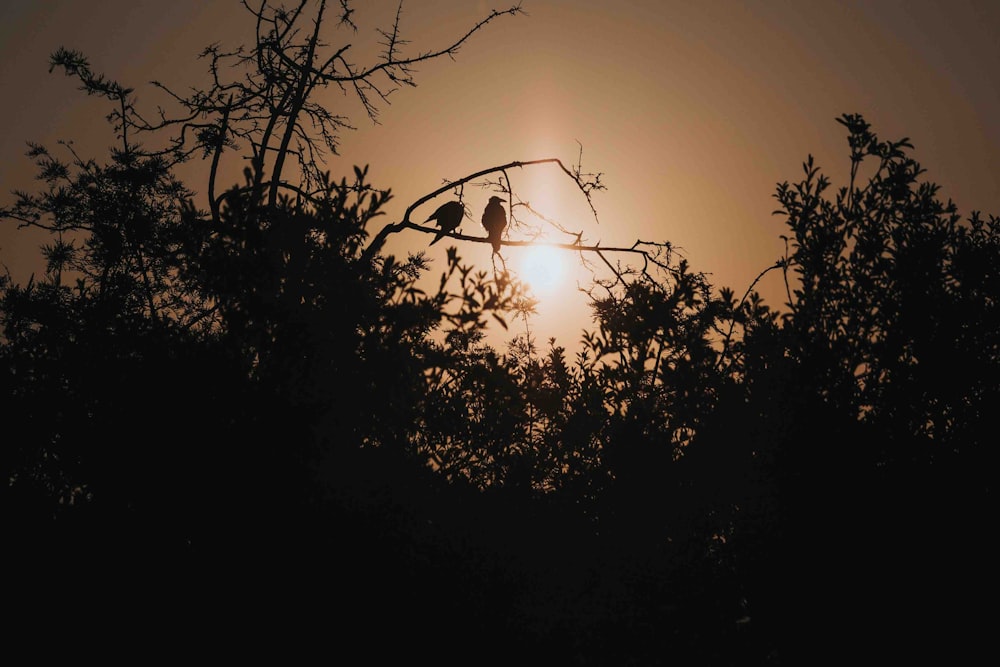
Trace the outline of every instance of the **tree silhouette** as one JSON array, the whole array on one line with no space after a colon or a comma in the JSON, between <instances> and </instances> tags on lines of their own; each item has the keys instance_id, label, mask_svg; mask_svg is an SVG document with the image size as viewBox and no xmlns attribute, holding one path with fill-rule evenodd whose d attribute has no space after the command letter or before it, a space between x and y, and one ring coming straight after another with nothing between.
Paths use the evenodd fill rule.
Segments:
<instances>
[{"instance_id":1,"label":"tree silhouette","mask_svg":"<svg viewBox=\"0 0 1000 667\"><path fill-rule=\"evenodd\" d=\"M777 320L767 310L739 315L746 333L738 346L743 397L721 417L741 430L721 429L720 435L753 456L754 503L733 496L752 518L729 541L746 568L766 573L758 583L747 577L748 598L762 604L753 616L773 633L786 659L796 662L833 639L836 628L849 621L853 638L828 650L848 654L864 643L889 660L937 651L943 656L960 650L951 643L981 624L968 613L961 587L983 585L993 577L976 553L974 526L990 519L990 482L978 472L989 468L994 458L986 439L994 419L982 407L996 396L997 383L991 291L995 283L979 252L996 255L996 218L984 221L977 212L961 222L954 204L937 200L938 186L918 180L923 170L907 153L909 141L881 142L859 114L837 119L849 132L851 182L827 197L828 180L809 157L799 184L780 183L775 194L788 225L789 255L776 265L786 270L790 311ZM866 183L859 182L863 162L876 162ZM919 642L920 635L934 635L935 641Z\"/></svg>"},{"instance_id":2,"label":"tree silhouette","mask_svg":"<svg viewBox=\"0 0 1000 667\"><path fill-rule=\"evenodd\" d=\"M533 243L514 173L557 167L590 203L601 177L551 157L488 167L447 183L410 204L400 220L372 228L393 195L370 184L362 166L338 181L323 170L321 147L333 151L348 121L315 103L311 94L325 84L347 85L371 115L387 93L375 79L409 85L412 64L452 54L479 29L521 8L490 13L450 47L404 58L397 16L377 65L349 65L344 47L320 56L326 4L301 2L291 11L261 4L252 48L206 51L214 83L189 97L174 96L185 113L148 123L135 107L131 90L92 72L82 55L60 49L52 62L111 103L119 139L106 164L29 147L43 186L0 211L6 220L50 231L43 274L22 284L0 278L0 361L6 429L0 492L9 554L30 577L29 594L63 591L77 573L114 572L100 580L104 589L142 585L144 613L170 599L196 618L304 613L350 637L373 624L411 653L447 631L447 652L435 645L434 660L466 664L474 656L580 664L803 664L815 656L866 651L888 658L957 650L953 642L985 627L966 604L964 590L988 590L992 570L977 542L994 515L991 503L997 372L998 220L975 213L963 221L908 155L909 142L881 142L860 115L844 115L852 167L850 184L834 193L809 157L799 184L778 184L776 197L787 224L788 254L763 272L784 270L789 294L783 311L766 305L751 285L740 299L690 267L667 240L602 247L554 223L566 249L612 270L588 289L595 325L572 360L556 340L540 351L528 327L534 306L513 274L463 263L459 248L488 239L455 233L437 289L425 287L429 265L422 253L402 259L383 253L389 234L440 232L409 221L422 205L473 184L503 195L510 205L507 245ZM207 211L173 175L178 163L200 153L210 159ZM215 194L223 163L237 143L250 148L243 182ZM485 331L522 318L526 325L503 352L486 343ZM339 26L354 29L349 5L342 2ZM225 78L227 64L249 68L246 77ZM939 641L911 645L913 631Z\"/></svg>"}]
</instances>

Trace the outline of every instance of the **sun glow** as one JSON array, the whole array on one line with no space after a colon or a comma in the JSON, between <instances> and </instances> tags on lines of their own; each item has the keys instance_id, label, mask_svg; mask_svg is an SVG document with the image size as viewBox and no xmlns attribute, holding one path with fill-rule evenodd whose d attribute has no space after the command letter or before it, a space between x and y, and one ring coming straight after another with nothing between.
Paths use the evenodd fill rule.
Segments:
<instances>
[{"instance_id":1,"label":"sun glow","mask_svg":"<svg viewBox=\"0 0 1000 667\"><path fill-rule=\"evenodd\" d=\"M563 255L565 251L545 245L538 245L525 248L522 252L518 262L520 278L529 285L537 297L552 291L561 284L565 271Z\"/></svg>"}]
</instances>

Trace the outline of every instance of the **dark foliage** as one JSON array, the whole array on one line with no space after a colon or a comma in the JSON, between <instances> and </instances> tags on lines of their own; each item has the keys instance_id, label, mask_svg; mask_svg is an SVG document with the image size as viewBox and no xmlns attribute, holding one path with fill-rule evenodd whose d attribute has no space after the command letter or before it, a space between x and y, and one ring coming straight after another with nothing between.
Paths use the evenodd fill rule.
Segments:
<instances>
[{"instance_id":1,"label":"dark foliage","mask_svg":"<svg viewBox=\"0 0 1000 667\"><path fill-rule=\"evenodd\" d=\"M376 634L385 652L449 663L800 665L860 654L892 662L936 651L954 661L980 645L986 622L975 597L993 595L993 575L981 544L995 517L991 507L998 390L999 221L974 214L963 221L908 154L909 143L880 141L860 116L843 116L851 150L852 182L835 193L810 157L800 183L778 185L776 196L789 229L785 311L771 309L752 290L740 302L680 261L593 289L594 328L573 360L553 340L543 353L526 334L501 353L483 342L487 322L527 315L516 279L465 265L453 247L437 291L425 291L425 260L367 253L372 224L391 195L368 184L365 168L338 182L315 169L307 192L280 183L271 190L258 164L207 211L198 211L163 156L125 141L104 166L75 157L63 164L41 147L31 147L43 187L39 194L21 193L3 217L52 231L44 275L21 285L8 276L0 282L0 362L5 432L0 493L11 589L24 609L55 600L109 598L145 618L276 627L291 620L346 651ZM91 74L77 56L62 63L96 93L121 102L131 91Z\"/></svg>"}]
</instances>

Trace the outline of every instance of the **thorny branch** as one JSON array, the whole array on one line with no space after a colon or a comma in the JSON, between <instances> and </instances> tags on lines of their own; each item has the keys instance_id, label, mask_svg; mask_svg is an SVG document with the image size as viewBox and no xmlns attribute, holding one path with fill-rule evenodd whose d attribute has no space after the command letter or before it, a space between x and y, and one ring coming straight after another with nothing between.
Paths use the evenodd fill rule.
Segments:
<instances>
[{"instance_id":1,"label":"thorny branch","mask_svg":"<svg viewBox=\"0 0 1000 667\"><path fill-rule=\"evenodd\" d=\"M398 6L391 28L376 30L384 41L377 62L359 65L347 60L350 42L329 50L321 32L327 0L300 0L290 9L263 1L241 0L255 22L255 42L251 48L222 49L217 43L207 46L200 56L208 60L210 85L183 95L156 80L150 83L165 94L178 109L173 115L158 107L155 117L147 119L135 108L133 90L93 75L81 53L60 49L52 63L81 80L89 94L101 94L117 102L113 116L120 137L171 132L162 148L144 149L146 155L163 157L172 167L199 152L212 159L210 180L215 181L224 153L241 148L249 153L240 156L252 166L254 191L261 193L268 182L268 205L275 205L278 189L287 186L285 157L295 156L306 191L322 182L322 164L328 154L337 155L342 131L355 129L347 115L334 113L313 98L316 91L333 83L352 93L370 119L377 123L379 108L400 85L414 86L415 66L445 56L453 58L472 36L501 17L525 14L519 4L504 10L493 10L449 45L408 56L402 51L409 42L402 37L402 1ZM350 0L339 0L339 19L330 23L357 33ZM388 86L376 80L378 76L387 77Z\"/></svg>"}]
</instances>

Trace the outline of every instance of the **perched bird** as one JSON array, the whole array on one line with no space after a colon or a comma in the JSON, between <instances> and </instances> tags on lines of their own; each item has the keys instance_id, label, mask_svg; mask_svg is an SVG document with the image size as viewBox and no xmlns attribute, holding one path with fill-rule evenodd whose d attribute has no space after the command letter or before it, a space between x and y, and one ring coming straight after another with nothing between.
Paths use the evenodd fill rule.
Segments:
<instances>
[{"instance_id":1,"label":"perched bird","mask_svg":"<svg viewBox=\"0 0 1000 667\"><path fill-rule=\"evenodd\" d=\"M437 225L441 228L429 245L432 245L438 241L447 234L453 231L459 226L463 219L464 215L464 207L460 201L449 201L437 208L425 221L425 223L433 220L437 220Z\"/></svg>"},{"instance_id":2,"label":"perched bird","mask_svg":"<svg viewBox=\"0 0 1000 667\"><path fill-rule=\"evenodd\" d=\"M482 218L482 223L487 232L488 238L492 245L494 254L499 253L501 245L501 236L507 224L506 212L502 204L505 200L496 196L492 196L485 208Z\"/></svg>"}]
</instances>

